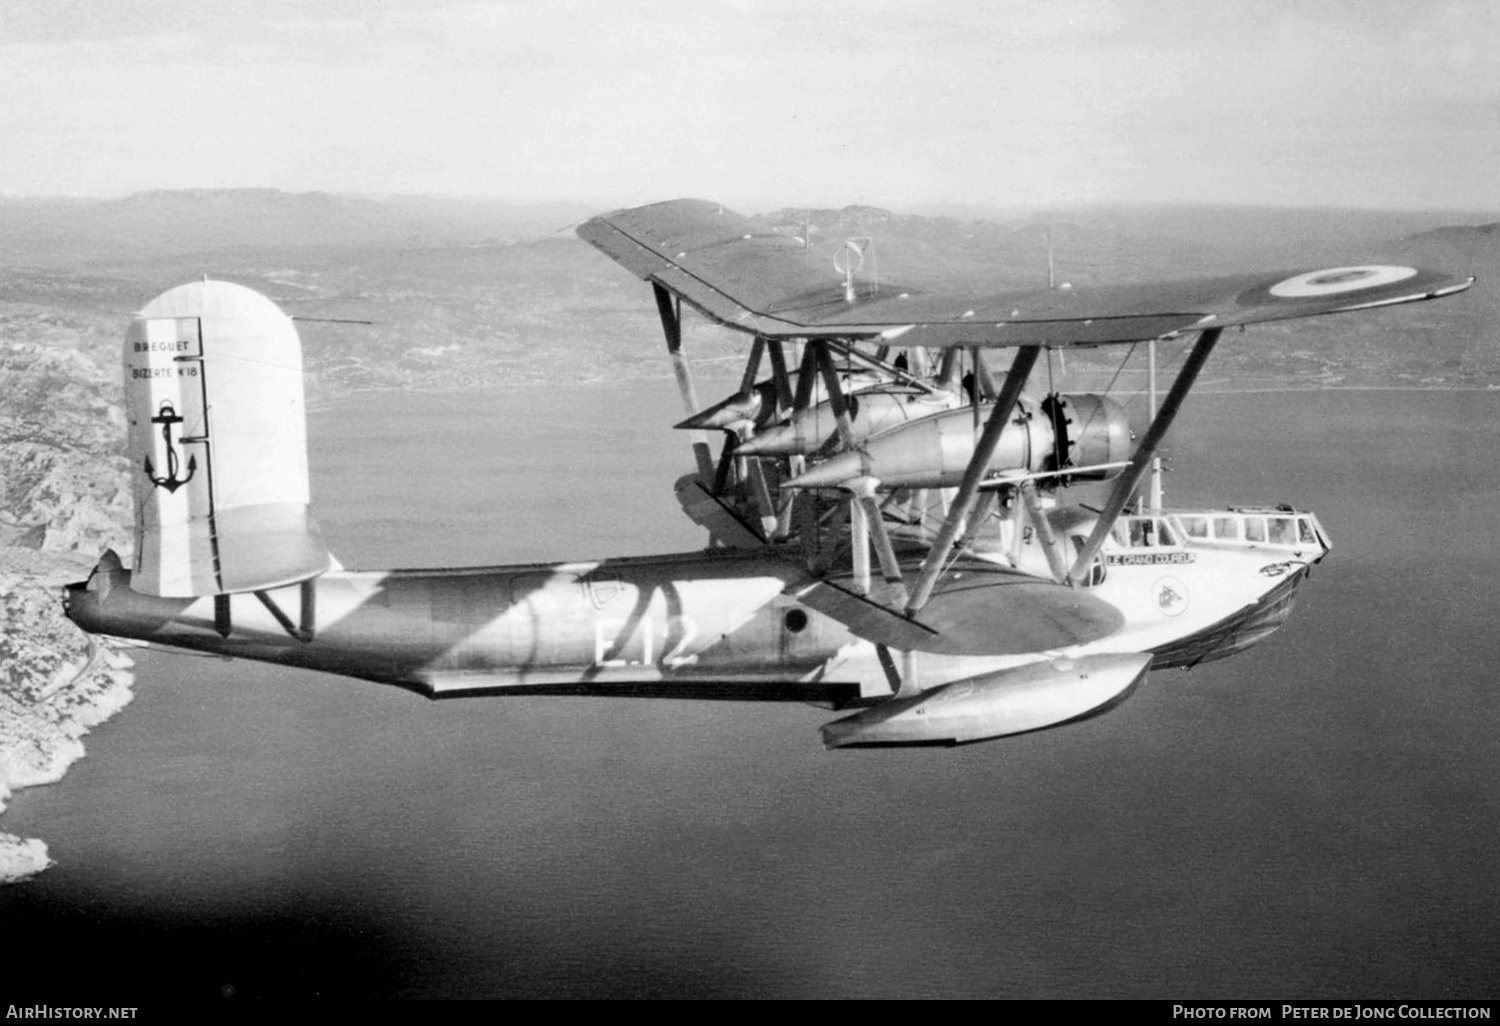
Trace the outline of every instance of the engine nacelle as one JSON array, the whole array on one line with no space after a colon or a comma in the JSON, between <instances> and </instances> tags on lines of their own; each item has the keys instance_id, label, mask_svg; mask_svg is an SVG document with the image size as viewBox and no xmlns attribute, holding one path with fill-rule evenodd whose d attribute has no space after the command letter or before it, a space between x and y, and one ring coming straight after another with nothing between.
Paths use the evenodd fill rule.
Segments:
<instances>
[{"instance_id":1,"label":"engine nacelle","mask_svg":"<svg viewBox=\"0 0 1500 1026\"><path fill-rule=\"evenodd\" d=\"M853 393L847 397L851 431L855 440L863 440L938 412L953 409L964 401L958 393L947 391L926 393L907 388L891 390L886 385L875 389ZM824 401L795 415L785 424L766 427L737 447L737 455L766 457L814 454L838 435L837 422L831 403Z\"/></svg>"},{"instance_id":2,"label":"engine nacelle","mask_svg":"<svg viewBox=\"0 0 1500 1026\"><path fill-rule=\"evenodd\" d=\"M933 414L870 437L856 451L839 453L784 484L793 487L839 487L858 476L877 479L882 489L957 487L961 482L992 404L983 404L978 419L970 406ZM1011 471L1044 473L1129 460L1132 435L1124 407L1105 396L1085 395L1049 395L1041 404L1020 400L1010 422L1005 426L987 469L990 475ZM1115 467L1067 476L1097 480L1109 479L1120 471Z\"/></svg>"},{"instance_id":3,"label":"engine nacelle","mask_svg":"<svg viewBox=\"0 0 1500 1026\"><path fill-rule=\"evenodd\" d=\"M1062 470L1071 467L1087 467L1128 461L1132 453L1133 436L1125 409L1118 403L1103 395L1054 393L1043 400L1041 410L1050 422L1053 435L1053 464L1045 469ZM1086 480L1104 480L1117 475L1119 468L1091 471L1069 476Z\"/></svg>"}]
</instances>

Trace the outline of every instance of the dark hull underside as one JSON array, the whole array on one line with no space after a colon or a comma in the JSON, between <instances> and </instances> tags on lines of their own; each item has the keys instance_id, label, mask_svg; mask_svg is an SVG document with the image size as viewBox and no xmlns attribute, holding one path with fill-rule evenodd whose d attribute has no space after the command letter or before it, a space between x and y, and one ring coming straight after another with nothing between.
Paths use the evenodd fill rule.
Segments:
<instances>
[{"instance_id":1,"label":"dark hull underside","mask_svg":"<svg viewBox=\"0 0 1500 1026\"><path fill-rule=\"evenodd\" d=\"M1308 575L1310 568L1304 567L1289 574L1283 581L1252 605L1206 629L1154 650L1151 669L1191 668L1201 663L1228 657L1253 646L1281 628L1289 620L1294 607L1296 592Z\"/></svg>"},{"instance_id":2,"label":"dark hull underside","mask_svg":"<svg viewBox=\"0 0 1500 1026\"><path fill-rule=\"evenodd\" d=\"M855 683L785 681L781 682L692 679L673 678L664 680L637 682L586 682L504 686L499 688L477 684L473 688L449 687L439 691L421 684L397 682L395 686L433 700L501 696L524 697L547 697L653 698L703 701L794 702L835 710L859 703L860 687Z\"/></svg>"}]
</instances>

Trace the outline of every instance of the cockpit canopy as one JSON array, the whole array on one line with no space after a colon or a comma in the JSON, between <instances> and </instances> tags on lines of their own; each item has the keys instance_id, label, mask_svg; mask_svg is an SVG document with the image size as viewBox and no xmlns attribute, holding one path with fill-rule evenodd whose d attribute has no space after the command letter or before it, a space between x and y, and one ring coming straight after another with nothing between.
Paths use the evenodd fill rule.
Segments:
<instances>
[{"instance_id":1,"label":"cockpit canopy","mask_svg":"<svg viewBox=\"0 0 1500 1026\"><path fill-rule=\"evenodd\" d=\"M1289 510L1234 509L1221 511L1123 516L1118 519L1111 533L1116 546L1123 549L1164 548L1215 542L1245 545L1278 546L1297 549L1320 545L1329 547L1314 516Z\"/></svg>"},{"instance_id":2,"label":"cockpit canopy","mask_svg":"<svg viewBox=\"0 0 1500 1026\"><path fill-rule=\"evenodd\" d=\"M1181 514L1177 519L1189 541L1215 541L1301 548L1312 545L1328 545L1321 537L1316 520L1310 515L1284 511L1236 510L1205 514Z\"/></svg>"}]
</instances>

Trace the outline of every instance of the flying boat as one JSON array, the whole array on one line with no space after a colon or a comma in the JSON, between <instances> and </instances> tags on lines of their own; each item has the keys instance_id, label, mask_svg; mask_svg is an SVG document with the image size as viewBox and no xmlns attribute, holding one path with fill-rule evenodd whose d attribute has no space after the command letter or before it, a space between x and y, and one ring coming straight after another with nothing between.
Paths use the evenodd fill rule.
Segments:
<instances>
[{"instance_id":1,"label":"flying boat","mask_svg":"<svg viewBox=\"0 0 1500 1026\"><path fill-rule=\"evenodd\" d=\"M768 229L711 201L677 200L601 214L578 227L578 236L650 285L683 402L694 469L675 484L679 504L708 534L702 550L668 555L474 568L357 570L343 568L322 542L311 512L300 340L292 320L268 299L241 285L205 279L165 291L136 314L124 338L124 385L136 518L129 562L107 551L89 578L64 589L66 615L89 633L351 676L440 698L482 695L575 695L800 701L840 713L820 728L827 747L966 743L1037 730L1089 717L1118 703L1154 669L1191 667L1248 649L1287 622L1297 592L1331 544L1316 514L1287 506L1164 509L1159 476L1161 443L1225 331L1257 324L1436 299L1464 291L1474 279L1400 265L1362 264L1098 289L1052 288L975 295L916 290L859 273L866 240L849 242L831 270L800 238ZM1149 420L1138 433L1122 401L1108 393L1032 391L1039 360L1076 348L1133 352L1141 346L1153 353ZM715 404L701 405L682 340L688 311L749 338L739 390ZM1175 339L1189 349L1164 397L1154 388L1154 345ZM1104 494L1094 505L1070 499L1083 484Z\"/></svg>"}]
</instances>

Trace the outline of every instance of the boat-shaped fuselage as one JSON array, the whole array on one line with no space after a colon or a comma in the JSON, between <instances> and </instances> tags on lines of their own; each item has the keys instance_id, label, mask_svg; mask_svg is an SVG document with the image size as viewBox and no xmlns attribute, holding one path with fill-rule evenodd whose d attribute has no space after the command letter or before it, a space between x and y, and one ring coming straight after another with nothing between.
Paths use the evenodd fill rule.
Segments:
<instances>
[{"instance_id":1,"label":"boat-shaped fuselage","mask_svg":"<svg viewBox=\"0 0 1500 1026\"><path fill-rule=\"evenodd\" d=\"M130 572L108 557L89 580L67 590L67 614L89 632L330 672L410 688L434 697L512 692L780 699L842 704L886 697L891 691L874 646L793 596L811 578L797 550L769 548L465 569L365 571L333 570L308 582L258 593L173 599L141 594L130 589ZM1329 547L1316 517L1295 510L1235 510L1154 512L1120 518L1082 589L1120 610L1123 626L1106 637L1062 649L998 656L922 654L921 681L929 687L1062 654L1153 652L1155 666L1180 666L1233 653L1257 641L1284 622L1296 587ZM998 563L1009 572L1048 576L1037 533L1017 526L976 547L975 573ZM1052 509L1047 517L1062 545L1079 546L1096 519L1086 508Z\"/></svg>"}]
</instances>

